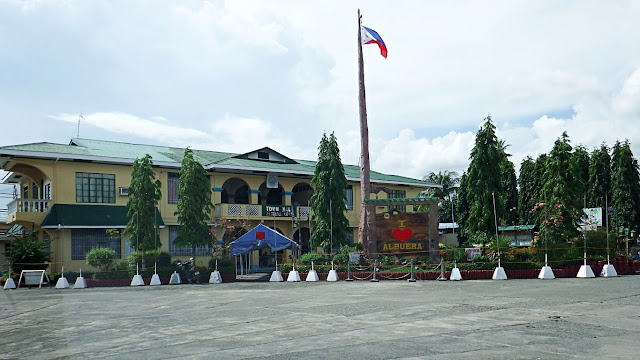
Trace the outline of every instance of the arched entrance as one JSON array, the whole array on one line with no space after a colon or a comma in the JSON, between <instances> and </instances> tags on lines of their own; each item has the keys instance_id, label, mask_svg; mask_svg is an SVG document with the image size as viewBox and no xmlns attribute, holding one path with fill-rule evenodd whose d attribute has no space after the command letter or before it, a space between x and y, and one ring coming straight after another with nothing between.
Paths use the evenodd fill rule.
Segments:
<instances>
[{"instance_id":1,"label":"arched entrance","mask_svg":"<svg viewBox=\"0 0 640 360\"><path fill-rule=\"evenodd\" d=\"M234 177L226 180L222 186L221 201L222 203L237 204L249 204L249 187L247 183L242 179Z\"/></svg>"},{"instance_id":2,"label":"arched entrance","mask_svg":"<svg viewBox=\"0 0 640 360\"><path fill-rule=\"evenodd\" d=\"M311 251L310 242L310 232L309 228L304 227L300 229L295 231L293 238L294 241L298 243L301 247L301 254L303 254L307 253Z\"/></svg>"},{"instance_id":3,"label":"arched entrance","mask_svg":"<svg viewBox=\"0 0 640 360\"><path fill-rule=\"evenodd\" d=\"M291 199L292 205L297 206L309 206L310 199L313 194L313 188L307 183L298 183L293 187L292 192L293 193Z\"/></svg>"},{"instance_id":4,"label":"arched entrance","mask_svg":"<svg viewBox=\"0 0 640 360\"><path fill-rule=\"evenodd\" d=\"M278 183L278 188L267 188L265 182L259 187L260 195L260 204L265 205L284 205L284 190L282 186Z\"/></svg>"}]
</instances>

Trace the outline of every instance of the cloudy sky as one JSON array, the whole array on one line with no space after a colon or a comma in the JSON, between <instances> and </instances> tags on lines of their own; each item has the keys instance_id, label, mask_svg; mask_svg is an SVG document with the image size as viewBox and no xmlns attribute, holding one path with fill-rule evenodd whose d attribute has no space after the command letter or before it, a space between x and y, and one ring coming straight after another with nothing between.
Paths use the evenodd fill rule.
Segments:
<instances>
[{"instance_id":1,"label":"cloudy sky","mask_svg":"<svg viewBox=\"0 0 640 360\"><path fill-rule=\"evenodd\" d=\"M516 167L524 157L550 151L553 143L566 129L573 144L582 144L590 150L604 142L611 146L618 139L630 139L636 157L640 152L640 1L271 1L74 1L0 0L0 119L3 130L0 145L40 142L68 143L76 135L79 113L86 119L80 124L80 137L243 153L266 145L293 158L315 160L322 132L336 132L344 163L358 164L359 136L357 65L357 9L361 8L364 25L378 31L390 51L385 60L375 45L365 45L364 56L372 170L420 178L432 171L466 169L476 130L489 113L494 119L499 137L506 141Z\"/></svg>"}]
</instances>

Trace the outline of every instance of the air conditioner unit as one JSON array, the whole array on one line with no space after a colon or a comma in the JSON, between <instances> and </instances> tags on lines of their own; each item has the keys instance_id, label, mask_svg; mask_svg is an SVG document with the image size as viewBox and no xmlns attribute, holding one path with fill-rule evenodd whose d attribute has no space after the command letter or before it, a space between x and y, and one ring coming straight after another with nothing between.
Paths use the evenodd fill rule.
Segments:
<instances>
[{"instance_id":1,"label":"air conditioner unit","mask_svg":"<svg viewBox=\"0 0 640 360\"><path fill-rule=\"evenodd\" d=\"M129 194L129 188L125 187L120 187L118 192L120 196L128 196Z\"/></svg>"}]
</instances>

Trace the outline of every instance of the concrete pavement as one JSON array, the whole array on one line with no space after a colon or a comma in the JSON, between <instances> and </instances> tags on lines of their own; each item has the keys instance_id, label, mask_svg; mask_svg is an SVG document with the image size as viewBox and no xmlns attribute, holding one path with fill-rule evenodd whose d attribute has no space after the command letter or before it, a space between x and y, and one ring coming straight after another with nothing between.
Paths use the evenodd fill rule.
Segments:
<instances>
[{"instance_id":1,"label":"concrete pavement","mask_svg":"<svg viewBox=\"0 0 640 360\"><path fill-rule=\"evenodd\" d=\"M327 282L309 283L225 283L217 285L191 285L74 289L29 289L0 291L0 359L370 359L640 359L640 276L625 276L616 278L440 282L436 281Z\"/></svg>"}]
</instances>

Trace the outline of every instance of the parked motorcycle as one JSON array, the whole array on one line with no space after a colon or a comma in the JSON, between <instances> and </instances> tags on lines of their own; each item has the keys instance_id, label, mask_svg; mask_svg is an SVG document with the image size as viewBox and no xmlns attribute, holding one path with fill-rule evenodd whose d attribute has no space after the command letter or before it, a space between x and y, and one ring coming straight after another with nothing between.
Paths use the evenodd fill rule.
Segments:
<instances>
[{"instance_id":1,"label":"parked motorcycle","mask_svg":"<svg viewBox=\"0 0 640 360\"><path fill-rule=\"evenodd\" d=\"M195 262L194 258L190 258L189 261L184 262L178 262L177 264L184 272L187 279L188 283L192 284L195 283L200 283L200 274L195 267Z\"/></svg>"}]
</instances>

